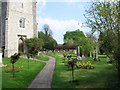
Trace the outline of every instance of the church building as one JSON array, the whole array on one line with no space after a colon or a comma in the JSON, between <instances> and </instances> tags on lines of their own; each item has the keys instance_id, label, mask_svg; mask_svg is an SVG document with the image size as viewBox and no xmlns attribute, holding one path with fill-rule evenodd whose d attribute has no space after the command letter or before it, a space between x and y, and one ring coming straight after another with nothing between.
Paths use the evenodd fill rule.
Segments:
<instances>
[{"instance_id":1,"label":"church building","mask_svg":"<svg viewBox=\"0 0 120 90\"><path fill-rule=\"evenodd\" d=\"M6 0L6 2L1 2L0 0L0 48L3 53L3 54L5 57L9 57L15 53L19 53L20 52L25 53L26 51L24 42L26 38L30 38L37 37L38 32L37 31L36 11L36 0L22 0L24 1L18 0Z\"/></svg>"}]
</instances>

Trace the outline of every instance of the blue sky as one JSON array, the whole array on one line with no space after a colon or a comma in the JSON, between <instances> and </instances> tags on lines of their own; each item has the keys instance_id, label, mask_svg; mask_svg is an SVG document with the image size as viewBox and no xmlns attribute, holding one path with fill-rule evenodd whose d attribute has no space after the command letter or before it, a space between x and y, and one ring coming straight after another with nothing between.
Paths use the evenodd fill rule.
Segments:
<instances>
[{"instance_id":1,"label":"blue sky","mask_svg":"<svg viewBox=\"0 0 120 90\"><path fill-rule=\"evenodd\" d=\"M86 19L85 18L83 14L85 14L85 10L89 8L91 3L89 0L89 2L85 0L84 1L84 2L79 0L59 1L52 1L54 0L50 1L42 0L40 1L38 1L37 6L37 17L38 27L38 31L42 31L43 30L43 26L44 24L48 24L50 27L53 33L53 36L59 44L62 44L63 42L63 35L64 35L66 31L72 31L78 29L82 30L85 33L90 31L91 30L87 27L82 27L82 23L84 23Z\"/></svg>"}]
</instances>

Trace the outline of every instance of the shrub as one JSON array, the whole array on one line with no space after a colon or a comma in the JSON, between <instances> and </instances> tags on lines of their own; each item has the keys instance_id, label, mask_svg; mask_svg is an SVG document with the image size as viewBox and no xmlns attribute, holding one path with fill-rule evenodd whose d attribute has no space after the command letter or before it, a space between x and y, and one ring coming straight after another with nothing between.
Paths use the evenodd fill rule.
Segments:
<instances>
[{"instance_id":1,"label":"shrub","mask_svg":"<svg viewBox=\"0 0 120 90\"><path fill-rule=\"evenodd\" d=\"M16 52L15 54L11 56L11 60L10 61L12 65L12 72L14 78L14 70L15 72L14 64L20 57L20 53L17 54Z\"/></svg>"}]
</instances>

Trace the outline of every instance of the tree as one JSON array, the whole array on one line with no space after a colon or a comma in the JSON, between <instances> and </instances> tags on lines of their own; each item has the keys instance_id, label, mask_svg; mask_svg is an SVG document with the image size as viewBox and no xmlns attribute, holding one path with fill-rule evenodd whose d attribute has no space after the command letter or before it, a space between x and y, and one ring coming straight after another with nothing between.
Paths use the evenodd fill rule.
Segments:
<instances>
[{"instance_id":1,"label":"tree","mask_svg":"<svg viewBox=\"0 0 120 90\"><path fill-rule=\"evenodd\" d=\"M43 41L44 43L45 41L45 36L44 32L40 31L38 33L38 38L42 39Z\"/></svg>"},{"instance_id":2,"label":"tree","mask_svg":"<svg viewBox=\"0 0 120 90\"><path fill-rule=\"evenodd\" d=\"M89 32L90 33L86 33L86 36L90 45L90 47L93 51L94 46L95 47L97 40L96 36L95 36Z\"/></svg>"},{"instance_id":3,"label":"tree","mask_svg":"<svg viewBox=\"0 0 120 90\"><path fill-rule=\"evenodd\" d=\"M49 26L50 25L45 24L43 27L43 29L45 36L45 43L48 43L49 39L49 37L52 37L52 31Z\"/></svg>"},{"instance_id":4,"label":"tree","mask_svg":"<svg viewBox=\"0 0 120 90\"><path fill-rule=\"evenodd\" d=\"M77 60L77 56L73 54L68 54L67 56L68 60L68 64L71 68L72 74L72 82L76 81L74 79L74 67L76 66Z\"/></svg>"},{"instance_id":5,"label":"tree","mask_svg":"<svg viewBox=\"0 0 120 90\"><path fill-rule=\"evenodd\" d=\"M47 50L54 50L57 45L57 41L52 37L52 31L49 26L50 25L45 24L43 27L43 32L41 31L42 32L38 32L38 38L42 39L44 43L44 44L43 48Z\"/></svg>"},{"instance_id":6,"label":"tree","mask_svg":"<svg viewBox=\"0 0 120 90\"><path fill-rule=\"evenodd\" d=\"M98 61L99 59L98 58L98 54L99 48L98 50L99 44L97 38L90 32L88 33L86 33L87 38L89 42L87 45L89 49L87 50L90 50L90 56L91 58L93 54L94 60L94 61Z\"/></svg>"},{"instance_id":7,"label":"tree","mask_svg":"<svg viewBox=\"0 0 120 90\"><path fill-rule=\"evenodd\" d=\"M92 4L90 9L88 10L86 10L86 12L85 16L87 20L87 22L86 22L89 27L92 28L92 32L94 33L96 31L100 33L99 38L100 43L100 47L102 47L102 51L103 49L105 53L109 56L111 56L112 55L114 59L113 59L115 63L118 70L118 76L120 81L120 27L119 26L120 22L120 13L118 11L120 6L120 2L119 0L119 4L117 0L113 1L113 2L109 0L110 1L104 2L106 1L100 2L93 2L93 4Z\"/></svg>"},{"instance_id":8,"label":"tree","mask_svg":"<svg viewBox=\"0 0 120 90\"><path fill-rule=\"evenodd\" d=\"M42 47L44 44L43 40L39 38L29 38L31 39L26 39L25 41L25 45L26 43L28 53L33 54L31 55L35 55L39 52L38 51L42 49Z\"/></svg>"},{"instance_id":9,"label":"tree","mask_svg":"<svg viewBox=\"0 0 120 90\"><path fill-rule=\"evenodd\" d=\"M80 47L80 51L84 54L88 55L91 50L92 52L93 48L93 44L89 41L88 37L85 36L83 32L78 29L78 30L65 32L67 33L64 35L64 43L69 44L74 44Z\"/></svg>"},{"instance_id":10,"label":"tree","mask_svg":"<svg viewBox=\"0 0 120 90\"><path fill-rule=\"evenodd\" d=\"M65 32L67 33L64 35L64 43L68 43L73 44L73 43L77 45L80 38L85 38L85 36L83 32L78 29L78 30Z\"/></svg>"},{"instance_id":11,"label":"tree","mask_svg":"<svg viewBox=\"0 0 120 90\"><path fill-rule=\"evenodd\" d=\"M20 53L17 54L16 52L15 54L11 56L11 60L10 61L12 64L12 69L13 79L15 75L14 72L15 71L14 66L15 62L19 59Z\"/></svg>"},{"instance_id":12,"label":"tree","mask_svg":"<svg viewBox=\"0 0 120 90\"><path fill-rule=\"evenodd\" d=\"M47 45L46 44L46 49L53 50L55 49L57 45L57 41L55 39L51 38L49 38L49 41Z\"/></svg>"},{"instance_id":13,"label":"tree","mask_svg":"<svg viewBox=\"0 0 120 90\"><path fill-rule=\"evenodd\" d=\"M112 53L114 49L115 47L116 49L116 44L115 46L116 42L116 39L111 31L108 31L107 34L105 32L101 32L99 36L99 46L101 53L106 53L109 58ZM110 36L110 37L109 38L109 36Z\"/></svg>"}]
</instances>

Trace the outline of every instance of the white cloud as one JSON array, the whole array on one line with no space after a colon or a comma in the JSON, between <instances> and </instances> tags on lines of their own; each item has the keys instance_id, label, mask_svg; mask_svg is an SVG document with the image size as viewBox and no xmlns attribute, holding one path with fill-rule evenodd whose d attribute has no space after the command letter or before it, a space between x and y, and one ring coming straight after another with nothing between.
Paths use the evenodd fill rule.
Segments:
<instances>
[{"instance_id":1,"label":"white cloud","mask_svg":"<svg viewBox=\"0 0 120 90\"><path fill-rule=\"evenodd\" d=\"M45 7L46 5L46 0L37 0L37 2L41 3L42 7Z\"/></svg>"},{"instance_id":2,"label":"white cloud","mask_svg":"<svg viewBox=\"0 0 120 90\"><path fill-rule=\"evenodd\" d=\"M49 18L39 18L38 21L38 28L39 30L37 31L42 31L43 30L43 26L44 24L48 24L50 27L53 33L53 37L59 42L57 43L63 43L63 36L66 32L67 31L73 31L77 29L79 29L83 31L83 28L81 27L82 25L83 24L79 21L73 19L69 20L60 20ZM84 33L88 32L89 31L84 31Z\"/></svg>"},{"instance_id":3,"label":"white cloud","mask_svg":"<svg viewBox=\"0 0 120 90\"><path fill-rule=\"evenodd\" d=\"M45 0L37 0L38 4L37 2L37 13L41 14L41 15L45 16L45 12L47 1Z\"/></svg>"}]
</instances>

